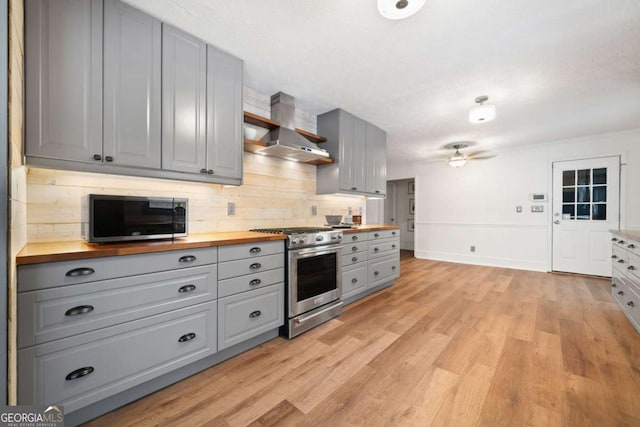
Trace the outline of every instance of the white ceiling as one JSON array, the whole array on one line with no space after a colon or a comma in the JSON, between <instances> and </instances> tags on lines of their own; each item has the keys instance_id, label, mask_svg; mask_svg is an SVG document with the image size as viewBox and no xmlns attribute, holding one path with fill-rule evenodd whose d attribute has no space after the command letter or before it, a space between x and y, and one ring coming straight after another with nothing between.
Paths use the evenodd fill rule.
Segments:
<instances>
[{"instance_id":1,"label":"white ceiling","mask_svg":"<svg viewBox=\"0 0 640 427\"><path fill-rule=\"evenodd\" d=\"M376 0L125 0L134 5L244 59L246 85L269 95L281 90L294 96L298 107L315 114L341 107L383 128L388 134L388 156L389 162L427 158L437 153L439 148L452 141L471 140L478 143L474 149L490 149L543 142L640 127L640 0L429 0L417 14L403 21L386 20L377 13ZM497 116L493 122L473 125L466 118L476 96L487 94L496 106Z\"/></svg>"}]
</instances>

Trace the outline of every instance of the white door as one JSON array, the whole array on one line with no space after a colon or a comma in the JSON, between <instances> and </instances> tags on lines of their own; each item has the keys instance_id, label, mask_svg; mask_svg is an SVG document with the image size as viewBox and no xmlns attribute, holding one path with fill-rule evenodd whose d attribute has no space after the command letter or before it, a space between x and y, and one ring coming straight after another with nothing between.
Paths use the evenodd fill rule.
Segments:
<instances>
[{"instance_id":1,"label":"white door","mask_svg":"<svg viewBox=\"0 0 640 427\"><path fill-rule=\"evenodd\" d=\"M619 192L620 160L619 156L559 162L553 162L553 270L558 271L603 276L611 276L611 246L609 229L619 229Z\"/></svg>"}]
</instances>

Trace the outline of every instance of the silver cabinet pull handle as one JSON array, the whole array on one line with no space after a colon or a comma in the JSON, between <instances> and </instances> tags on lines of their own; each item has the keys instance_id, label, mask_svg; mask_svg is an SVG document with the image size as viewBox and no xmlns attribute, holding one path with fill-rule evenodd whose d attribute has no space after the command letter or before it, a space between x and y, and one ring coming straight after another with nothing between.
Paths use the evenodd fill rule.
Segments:
<instances>
[{"instance_id":1,"label":"silver cabinet pull handle","mask_svg":"<svg viewBox=\"0 0 640 427\"><path fill-rule=\"evenodd\" d=\"M358 258L357 257L353 257L352 260L352 262L357 262L358 260Z\"/></svg>"},{"instance_id":2,"label":"silver cabinet pull handle","mask_svg":"<svg viewBox=\"0 0 640 427\"><path fill-rule=\"evenodd\" d=\"M186 255L188 256L183 256L179 258L179 262L181 263L192 262L196 260L197 259L195 256L191 255Z\"/></svg>"},{"instance_id":3,"label":"silver cabinet pull handle","mask_svg":"<svg viewBox=\"0 0 640 427\"><path fill-rule=\"evenodd\" d=\"M629 306L634 307L634 302L632 301L630 301L626 304Z\"/></svg>"},{"instance_id":4,"label":"silver cabinet pull handle","mask_svg":"<svg viewBox=\"0 0 640 427\"><path fill-rule=\"evenodd\" d=\"M203 167L200 171L200 173L207 173L207 170L204 168Z\"/></svg>"},{"instance_id":5,"label":"silver cabinet pull handle","mask_svg":"<svg viewBox=\"0 0 640 427\"><path fill-rule=\"evenodd\" d=\"M74 380L88 375L94 372L94 368L90 366L86 367L84 367L73 371L64 378L68 381Z\"/></svg>"},{"instance_id":6,"label":"silver cabinet pull handle","mask_svg":"<svg viewBox=\"0 0 640 427\"><path fill-rule=\"evenodd\" d=\"M616 288L617 286L617 284L616 283L612 283L611 286L612 288Z\"/></svg>"},{"instance_id":7,"label":"silver cabinet pull handle","mask_svg":"<svg viewBox=\"0 0 640 427\"><path fill-rule=\"evenodd\" d=\"M353 278L351 281L353 283L355 283L359 280L357 278Z\"/></svg>"},{"instance_id":8,"label":"silver cabinet pull handle","mask_svg":"<svg viewBox=\"0 0 640 427\"><path fill-rule=\"evenodd\" d=\"M378 238L379 236L378 232L377 234L376 232L374 235L374 238Z\"/></svg>"},{"instance_id":9,"label":"silver cabinet pull handle","mask_svg":"<svg viewBox=\"0 0 640 427\"><path fill-rule=\"evenodd\" d=\"M261 279L253 279L255 280L251 280L249 283L250 286L256 286L260 284L261 284Z\"/></svg>"},{"instance_id":10,"label":"silver cabinet pull handle","mask_svg":"<svg viewBox=\"0 0 640 427\"><path fill-rule=\"evenodd\" d=\"M352 240L354 241L358 240L358 236L354 235L353 237L352 235Z\"/></svg>"},{"instance_id":11,"label":"silver cabinet pull handle","mask_svg":"<svg viewBox=\"0 0 640 427\"><path fill-rule=\"evenodd\" d=\"M396 266L392 266L392 270L396 270L397 267Z\"/></svg>"},{"instance_id":12,"label":"silver cabinet pull handle","mask_svg":"<svg viewBox=\"0 0 640 427\"><path fill-rule=\"evenodd\" d=\"M358 248L355 246L353 246L352 249L352 251L357 251Z\"/></svg>"},{"instance_id":13,"label":"silver cabinet pull handle","mask_svg":"<svg viewBox=\"0 0 640 427\"><path fill-rule=\"evenodd\" d=\"M375 249L374 247L374 252L378 252L379 250L380 249L376 247Z\"/></svg>"},{"instance_id":14,"label":"silver cabinet pull handle","mask_svg":"<svg viewBox=\"0 0 640 427\"><path fill-rule=\"evenodd\" d=\"M394 232L393 230L392 235L394 235L395 237L396 233L395 230Z\"/></svg>"},{"instance_id":15,"label":"silver cabinet pull handle","mask_svg":"<svg viewBox=\"0 0 640 427\"><path fill-rule=\"evenodd\" d=\"M396 248L396 245L394 244L393 243L392 248Z\"/></svg>"},{"instance_id":16,"label":"silver cabinet pull handle","mask_svg":"<svg viewBox=\"0 0 640 427\"><path fill-rule=\"evenodd\" d=\"M74 307L70 309L65 312L65 316L74 316L82 314L88 313L94 310L94 307L90 305L79 305L81 306Z\"/></svg>"},{"instance_id":17,"label":"silver cabinet pull handle","mask_svg":"<svg viewBox=\"0 0 640 427\"><path fill-rule=\"evenodd\" d=\"M351 187L351 190L355 191L356 189L357 191L357 187Z\"/></svg>"},{"instance_id":18,"label":"silver cabinet pull handle","mask_svg":"<svg viewBox=\"0 0 640 427\"><path fill-rule=\"evenodd\" d=\"M73 277L84 276L89 275L94 273L96 271L92 268L88 267L80 267L82 268L77 268L70 270L64 274L66 275L64 276Z\"/></svg>"},{"instance_id":19,"label":"silver cabinet pull handle","mask_svg":"<svg viewBox=\"0 0 640 427\"><path fill-rule=\"evenodd\" d=\"M621 264L625 262L625 261L621 259L617 261L619 262L617 263L621 263Z\"/></svg>"},{"instance_id":20,"label":"silver cabinet pull handle","mask_svg":"<svg viewBox=\"0 0 640 427\"><path fill-rule=\"evenodd\" d=\"M634 244L633 244L631 244L626 247L633 249L636 247Z\"/></svg>"},{"instance_id":21,"label":"silver cabinet pull handle","mask_svg":"<svg viewBox=\"0 0 640 427\"><path fill-rule=\"evenodd\" d=\"M105 159L106 162L113 162L113 157L111 156L106 156Z\"/></svg>"},{"instance_id":22,"label":"silver cabinet pull handle","mask_svg":"<svg viewBox=\"0 0 640 427\"><path fill-rule=\"evenodd\" d=\"M616 242L618 239L614 237L614 238L611 239L611 241Z\"/></svg>"},{"instance_id":23,"label":"silver cabinet pull handle","mask_svg":"<svg viewBox=\"0 0 640 427\"><path fill-rule=\"evenodd\" d=\"M612 255L611 258L613 259L617 259L618 258L617 255Z\"/></svg>"},{"instance_id":24,"label":"silver cabinet pull handle","mask_svg":"<svg viewBox=\"0 0 640 427\"><path fill-rule=\"evenodd\" d=\"M626 268L629 270L636 270L636 268L632 265L631 265Z\"/></svg>"},{"instance_id":25,"label":"silver cabinet pull handle","mask_svg":"<svg viewBox=\"0 0 640 427\"><path fill-rule=\"evenodd\" d=\"M623 291L619 291L618 294L619 295L624 295L624 292Z\"/></svg>"},{"instance_id":26,"label":"silver cabinet pull handle","mask_svg":"<svg viewBox=\"0 0 640 427\"><path fill-rule=\"evenodd\" d=\"M261 268L261 264L259 263L254 263L252 264L251 264L249 268L252 270L256 270L260 268Z\"/></svg>"},{"instance_id":27,"label":"silver cabinet pull handle","mask_svg":"<svg viewBox=\"0 0 640 427\"><path fill-rule=\"evenodd\" d=\"M94 154L92 158L94 158L92 159L98 161L102 160L102 156L98 154Z\"/></svg>"},{"instance_id":28,"label":"silver cabinet pull handle","mask_svg":"<svg viewBox=\"0 0 640 427\"><path fill-rule=\"evenodd\" d=\"M196 334L192 332L181 336L178 340L178 342L184 342L192 340L196 337Z\"/></svg>"},{"instance_id":29,"label":"silver cabinet pull handle","mask_svg":"<svg viewBox=\"0 0 640 427\"><path fill-rule=\"evenodd\" d=\"M190 292L194 291L196 288L196 286L192 284L188 284L190 285L185 285L180 287L178 290L179 293L183 293Z\"/></svg>"},{"instance_id":30,"label":"silver cabinet pull handle","mask_svg":"<svg viewBox=\"0 0 640 427\"><path fill-rule=\"evenodd\" d=\"M261 252L261 248L259 247L254 247L249 250L249 252L252 254L259 253Z\"/></svg>"},{"instance_id":31,"label":"silver cabinet pull handle","mask_svg":"<svg viewBox=\"0 0 640 427\"><path fill-rule=\"evenodd\" d=\"M256 310L249 314L250 319L251 318L256 318L260 316L262 314L260 310Z\"/></svg>"},{"instance_id":32,"label":"silver cabinet pull handle","mask_svg":"<svg viewBox=\"0 0 640 427\"><path fill-rule=\"evenodd\" d=\"M374 273L375 276L379 275L379 273L380 272L376 271Z\"/></svg>"},{"instance_id":33,"label":"silver cabinet pull handle","mask_svg":"<svg viewBox=\"0 0 640 427\"><path fill-rule=\"evenodd\" d=\"M618 244L619 243L621 245L625 243L625 241L623 240L619 240Z\"/></svg>"}]
</instances>

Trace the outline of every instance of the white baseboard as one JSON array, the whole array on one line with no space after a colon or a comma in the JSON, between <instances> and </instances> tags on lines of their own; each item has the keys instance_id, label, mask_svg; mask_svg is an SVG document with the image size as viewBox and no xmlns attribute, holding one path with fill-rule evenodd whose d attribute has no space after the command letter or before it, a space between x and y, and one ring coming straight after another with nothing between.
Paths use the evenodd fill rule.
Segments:
<instances>
[{"instance_id":1,"label":"white baseboard","mask_svg":"<svg viewBox=\"0 0 640 427\"><path fill-rule=\"evenodd\" d=\"M477 265L495 267L534 271L544 272L548 271L546 262L537 262L526 260L522 260L499 258L476 256L458 254L454 253L450 253L423 251L415 251L415 258L441 261Z\"/></svg>"}]
</instances>

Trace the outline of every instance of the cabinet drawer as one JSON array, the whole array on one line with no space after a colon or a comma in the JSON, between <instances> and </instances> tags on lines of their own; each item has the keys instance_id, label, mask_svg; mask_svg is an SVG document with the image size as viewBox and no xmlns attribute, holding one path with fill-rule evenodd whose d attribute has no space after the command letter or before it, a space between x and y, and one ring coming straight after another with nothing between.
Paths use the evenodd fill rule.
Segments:
<instances>
[{"instance_id":1,"label":"cabinet drawer","mask_svg":"<svg viewBox=\"0 0 640 427\"><path fill-rule=\"evenodd\" d=\"M253 258L233 261L221 262L218 266L219 279L225 279L238 276L257 273L258 272L284 267L285 254L275 254L273 255L264 256Z\"/></svg>"},{"instance_id":2,"label":"cabinet drawer","mask_svg":"<svg viewBox=\"0 0 640 427\"><path fill-rule=\"evenodd\" d=\"M356 243L356 242L352 243L348 241L344 243L343 250L343 254L348 254L364 252L368 251L368 242L365 241Z\"/></svg>"},{"instance_id":3,"label":"cabinet drawer","mask_svg":"<svg viewBox=\"0 0 640 427\"><path fill-rule=\"evenodd\" d=\"M388 238L390 239L385 239L374 242L370 242L369 247L369 259L386 256L397 253L399 257L399 238Z\"/></svg>"},{"instance_id":4,"label":"cabinet drawer","mask_svg":"<svg viewBox=\"0 0 640 427\"><path fill-rule=\"evenodd\" d=\"M624 308L624 299L626 294L628 294L628 288L626 283L626 279L618 273L618 274L614 272L612 279L611 290L611 294L614 299Z\"/></svg>"},{"instance_id":5,"label":"cabinet drawer","mask_svg":"<svg viewBox=\"0 0 640 427\"><path fill-rule=\"evenodd\" d=\"M218 260L219 262L249 258L254 258L260 256L269 255L277 253L284 253L284 240L276 241L261 242L237 245L223 246L218 248Z\"/></svg>"},{"instance_id":6,"label":"cabinet drawer","mask_svg":"<svg viewBox=\"0 0 640 427\"><path fill-rule=\"evenodd\" d=\"M361 252L363 253L359 253L344 255L342 257L342 268L347 268L352 265L367 261L368 259L368 254L365 252Z\"/></svg>"},{"instance_id":7,"label":"cabinet drawer","mask_svg":"<svg viewBox=\"0 0 640 427\"><path fill-rule=\"evenodd\" d=\"M216 302L210 302L81 335L28 348L18 352L20 378L18 382L18 404L25 405L61 404L70 412L193 362L216 352L216 330L215 326L217 311Z\"/></svg>"},{"instance_id":8,"label":"cabinet drawer","mask_svg":"<svg viewBox=\"0 0 640 427\"><path fill-rule=\"evenodd\" d=\"M626 248L629 253L634 254L640 257L640 242L630 240L625 243Z\"/></svg>"},{"instance_id":9,"label":"cabinet drawer","mask_svg":"<svg viewBox=\"0 0 640 427\"><path fill-rule=\"evenodd\" d=\"M347 245L349 243L354 243L367 241L369 233L367 232L362 232L358 233L344 233L343 242L344 245Z\"/></svg>"},{"instance_id":10,"label":"cabinet drawer","mask_svg":"<svg viewBox=\"0 0 640 427\"><path fill-rule=\"evenodd\" d=\"M223 297L260 288L278 283L284 282L284 268L279 268L254 274L246 275L222 280L218 283L219 297Z\"/></svg>"},{"instance_id":11,"label":"cabinet drawer","mask_svg":"<svg viewBox=\"0 0 640 427\"><path fill-rule=\"evenodd\" d=\"M369 288L388 282L399 277L399 256L393 256L371 263L370 262L368 273Z\"/></svg>"},{"instance_id":12,"label":"cabinet drawer","mask_svg":"<svg viewBox=\"0 0 640 427\"><path fill-rule=\"evenodd\" d=\"M284 284L280 283L272 286L222 298L218 300L218 348L221 350L278 327L284 324Z\"/></svg>"},{"instance_id":13,"label":"cabinet drawer","mask_svg":"<svg viewBox=\"0 0 640 427\"><path fill-rule=\"evenodd\" d=\"M635 324L636 327L640 326L640 294L639 289L632 285L627 288L628 292L625 296L623 300L623 306L625 311L629 316Z\"/></svg>"},{"instance_id":14,"label":"cabinet drawer","mask_svg":"<svg viewBox=\"0 0 640 427\"><path fill-rule=\"evenodd\" d=\"M400 236L399 229L393 229L389 230L385 230L375 231L369 232L368 240L376 240L395 237L399 237Z\"/></svg>"},{"instance_id":15,"label":"cabinet drawer","mask_svg":"<svg viewBox=\"0 0 640 427\"><path fill-rule=\"evenodd\" d=\"M149 253L142 254L57 262L18 266L18 292L56 287L88 282L177 269L217 263L217 247Z\"/></svg>"},{"instance_id":16,"label":"cabinet drawer","mask_svg":"<svg viewBox=\"0 0 640 427\"><path fill-rule=\"evenodd\" d=\"M212 300L217 297L216 264L211 265L88 283L36 291L18 293L18 347L20 348L94 330Z\"/></svg>"},{"instance_id":17,"label":"cabinet drawer","mask_svg":"<svg viewBox=\"0 0 640 427\"><path fill-rule=\"evenodd\" d=\"M627 275L631 278L640 282L640 256L636 255L632 253L628 253L628 263L626 269Z\"/></svg>"},{"instance_id":18,"label":"cabinet drawer","mask_svg":"<svg viewBox=\"0 0 640 427\"><path fill-rule=\"evenodd\" d=\"M347 298L366 290L367 286L367 274L366 263L360 267L354 268L343 272L342 277L342 298Z\"/></svg>"},{"instance_id":19,"label":"cabinet drawer","mask_svg":"<svg viewBox=\"0 0 640 427\"><path fill-rule=\"evenodd\" d=\"M620 247L614 244L612 247L612 267L621 271L625 272L629 262L629 254L626 249Z\"/></svg>"}]
</instances>

